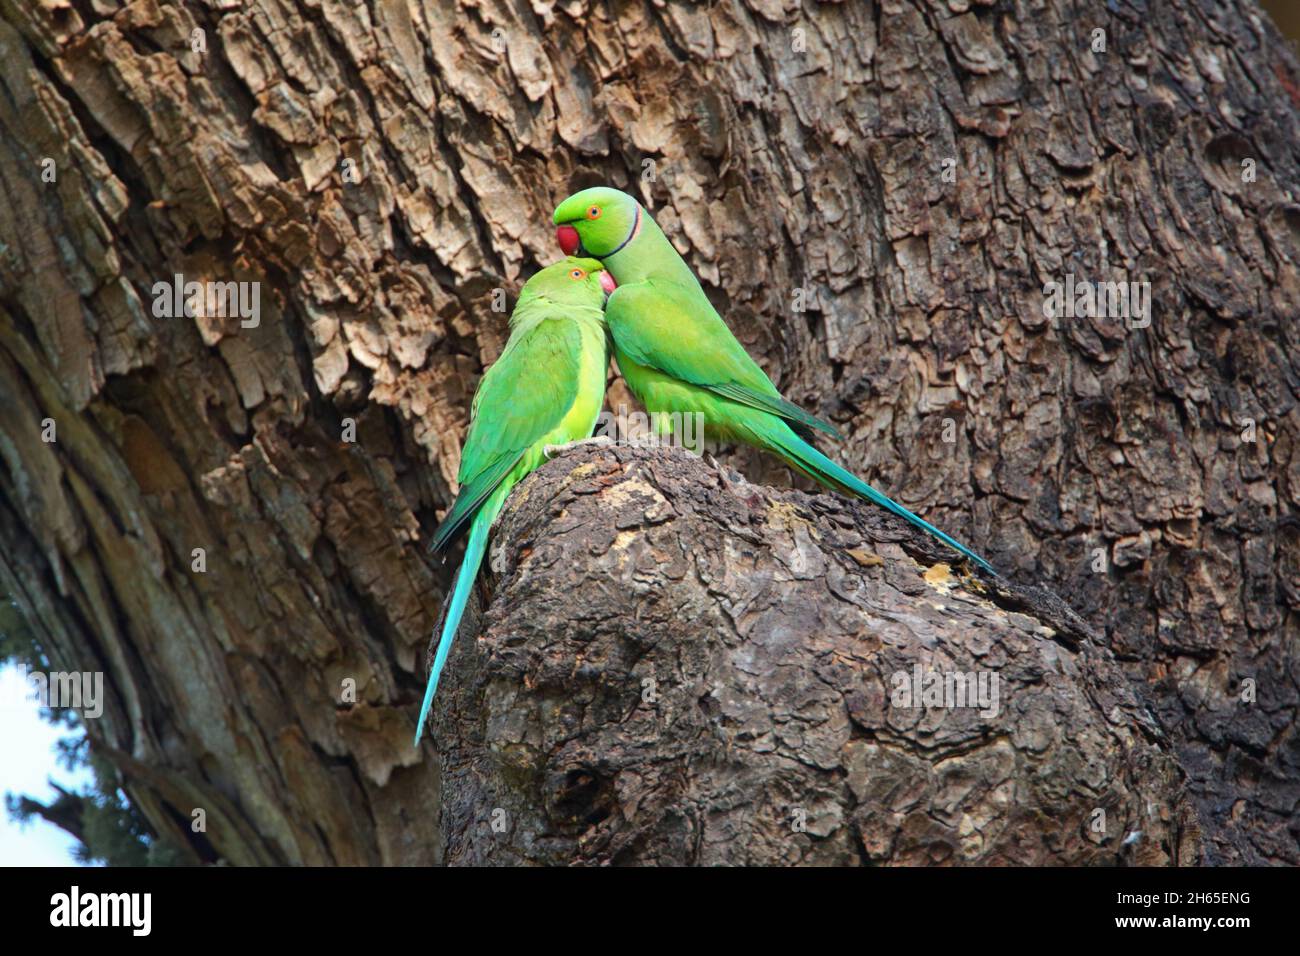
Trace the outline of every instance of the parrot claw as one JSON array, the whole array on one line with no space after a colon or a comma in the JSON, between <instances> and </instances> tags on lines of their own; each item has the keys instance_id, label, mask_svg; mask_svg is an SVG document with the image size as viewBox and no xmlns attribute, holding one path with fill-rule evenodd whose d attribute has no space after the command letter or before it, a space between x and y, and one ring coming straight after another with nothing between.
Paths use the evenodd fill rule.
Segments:
<instances>
[{"instance_id":1,"label":"parrot claw","mask_svg":"<svg viewBox=\"0 0 1300 956\"><path fill-rule=\"evenodd\" d=\"M542 452L547 460L552 459L562 452L589 445L596 446L605 446L612 445L613 441L610 437L602 435L559 445L545 445Z\"/></svg>"}]
</instances>

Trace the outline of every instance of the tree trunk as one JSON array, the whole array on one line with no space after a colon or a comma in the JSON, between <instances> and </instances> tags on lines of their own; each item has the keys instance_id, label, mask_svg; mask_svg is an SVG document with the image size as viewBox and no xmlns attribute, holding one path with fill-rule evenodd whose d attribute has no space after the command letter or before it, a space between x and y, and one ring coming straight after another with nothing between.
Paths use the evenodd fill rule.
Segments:
<instances>
[{"instance_id":1,"label":"tree trunk","mask_svg":"<svg viewBox=\"0 0 1300 956\"><path fill-rule=\"evenodd\" d=\"M0 0L0 587L18 601L53 669L104 671L109 704L87 732L152 826L201 861L375 864L473 860L1081 860L1116 855L1121 826L1148 833L1121 852L1141 861L1196 856L1165 749L1185 768L1208 863L1299 862L1300 462L1297 157L1300 69L1255 3L890 0L833 4L728 0L713 5L293 0ZM495 546L512 561L478 642L462 634L431 742L410 746L427 644L451 570L425 555L427 536L450 501L472 388L506 337L499 297L556 254L548 221L555 200L597 181L642 195L745 344L790 398L837 422L848 438L832 454L1017 578L1065 594L1086 623L1045 623L1042 600L927 583L895 549L856 571L839 550L875 520L839 499L755 491L759 529L722 528L699 514L705 500L750 516L690 464L635 460L677 515L665 533L683 544L657 565L654 522L624 528L638 574L609 565L617 509L586 500L582 529L543 514L562 462L530 484ZM1031 712L1005 710L992 738L966 717L914 725L881 713L882 681L926 646L962 668L984 653ZM1150 281L1150 322L1044 316L1047 282ZM174 278L258 284L258 318L161 315ZM639 723L618 735L610 711L640 700L638 653L666 684L657 713L683 715L673 735ZM732 604L769 579L793 602L836 605L748 632ZM524 532L572 540L575 579L519 555ZM493 741L520 740L521 780L473 778ZM727 459L757 483L789 482L774 462L744 451ZM493 845L469 831L499 807L513 830ZM598 692L585 650L623 682ZM1068 762L1062 733L1076 727L1087 767ZM538 588L601 577L600 595ZM1109 807L1105 841L1078 815ZM1072 813L1055 836L1034 815ZM805 809L806 833L790 831L790 808ZM572 619L575 638L539 629ZM571 743L543 761L537 742ZM871 600L908 611L893 622ZM1169 738L1146 725L1144 700ZM617 381L609 404L631 404Z\"/></svg>"},{"instance_id":2,"label":"tree trunk","mask_svg":"<svg viewBox=\"0 0 1300 956\"><path fill-rule=\"evenodd\" d=\"M1166 864L1199 860L1198 828L1166 741L1095 632L1049 593L954 575L942 547L867 504L756 487L687 455L620 447L550 462L514 494L500 523L493 564L502 574L478 641L468 644L433 731L442 755L442 829L448 862L473 864L1020 864Z\"/></svg>"}]
</instances>

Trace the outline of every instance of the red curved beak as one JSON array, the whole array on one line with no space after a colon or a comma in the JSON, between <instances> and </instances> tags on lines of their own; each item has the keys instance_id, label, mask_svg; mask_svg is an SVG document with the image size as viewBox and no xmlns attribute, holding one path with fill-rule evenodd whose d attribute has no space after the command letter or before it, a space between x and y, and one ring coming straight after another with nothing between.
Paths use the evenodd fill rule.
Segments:
<instances>
[{"instance_id":1,"label":"red curved beak","mask_svg":"<svg viewBox=\"0 0 1300 956\"><path fill-rule=\"evenodd\" d=\"M617 288L617 283L613 276L607 271L601 271L599 279L600 283L607 296Z\"/></svg>"},{"instance_id":2,"label":"red curved beak","mask_svg":"<svg viewBox=\"0 0 1300 956\"><path fill-rule=\"evenodd\" d=\"M570 256L574 254L580 245L580 238L575 228L566 224L558 227L556 231L556 238L563 252L566 256Z\"/></svg>"}]
</instances>

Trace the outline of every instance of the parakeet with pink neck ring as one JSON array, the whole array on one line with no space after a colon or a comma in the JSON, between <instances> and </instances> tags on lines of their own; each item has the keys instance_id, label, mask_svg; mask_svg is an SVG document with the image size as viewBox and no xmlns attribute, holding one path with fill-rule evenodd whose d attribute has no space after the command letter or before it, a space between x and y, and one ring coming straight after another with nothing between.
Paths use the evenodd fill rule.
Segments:
<instances>
[{"instance_id":1,"label":"parakeet with pink neck ring","mask_svg":"<svg viewBox=\"0 0 1300 956\"><path fill-rule=\"evenodd\" d=\"M830 488L869 500L930 534L985 570L997 574L985 559L841 467L805 440L815 430L839 437L833 426L786 400L754 360L745 351L709 301L695 275L642 205L627 193L608 187L591 187L568 197L554 210L558 242L566 255L578 254L598 259L619 285L606 304L606 316L617 364L630 390L652 414L658 412L665 427L671 427L672 413L702 414L710 438L756 446L777 455L790 466Z\"/></svg>"}]
</instances>

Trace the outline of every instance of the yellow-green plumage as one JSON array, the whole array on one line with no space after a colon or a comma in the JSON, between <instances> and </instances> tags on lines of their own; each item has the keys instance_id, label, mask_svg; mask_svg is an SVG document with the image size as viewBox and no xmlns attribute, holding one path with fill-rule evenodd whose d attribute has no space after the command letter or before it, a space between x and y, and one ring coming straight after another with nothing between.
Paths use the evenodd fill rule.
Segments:
<instances>
[{"instance_id":1,"label":"yellow-green plumage","mask_svg":"<svg viewBox=\"0 0 1300 956\"><path fill-rule=\"evenodd\" d=\"M455 502L433 537L432 548L443 551L468 524L466 553L456 578L416 729L417 745L471 589L487 546L488 532L514 485L545 461L546 445L560 445L591 436L603 404L609 358L609 342L603 313L606 291L601 282L602 265L595 260L571 257L540 270L524 286L510 320L511 334L501 357L485 372L474 399L458 477L459 491Z\"/></svg>"},{"instance_id":2,"label":"yellow-green plumage","mask_svg":"<svg viewBox=\"0 0 1300 956\"><path fill-rule=\"evenodd\" d=\"M829 487L868 499L922 529L991 572L992 568L983 558L845 470L804 440L816 429L839 438L834 427L785 400L766 375L741 346L707 298L696 277L647 212L628 194L606 187L593 187L572 195L556 208L557 238L567 254L575 250L600 259L619 284L607 303L606 318L614 344L614 356L630 389L651 413L702 414L709 439L742 442L770 451L801 472Z\"/></svg>"}]
</instances>

